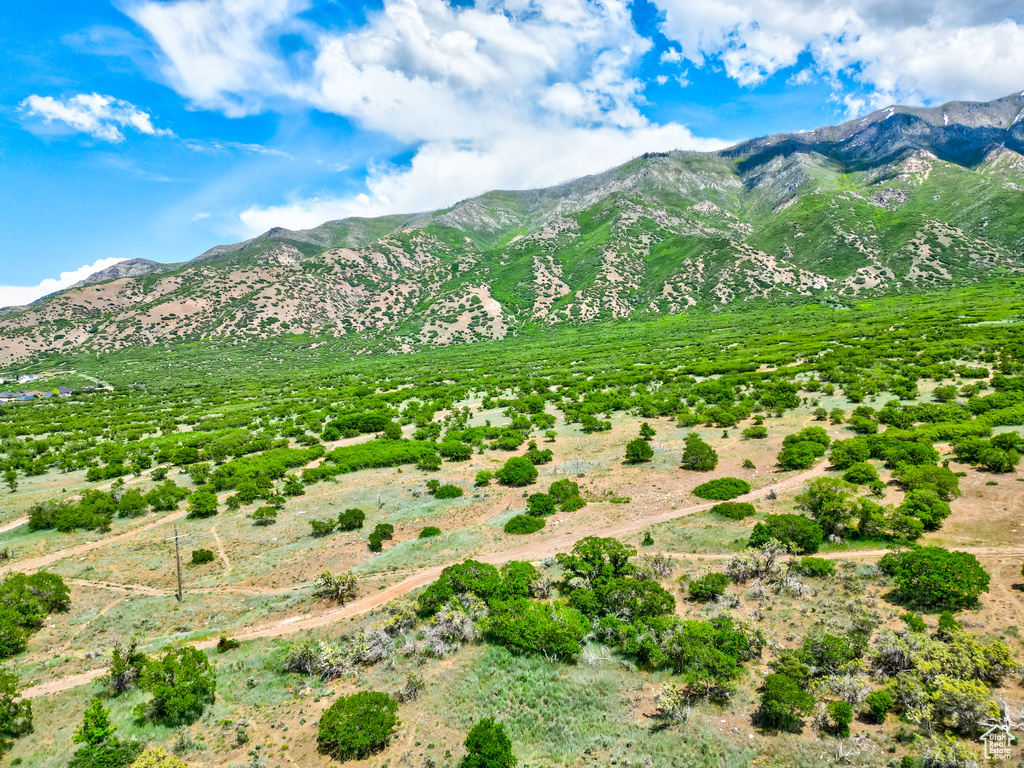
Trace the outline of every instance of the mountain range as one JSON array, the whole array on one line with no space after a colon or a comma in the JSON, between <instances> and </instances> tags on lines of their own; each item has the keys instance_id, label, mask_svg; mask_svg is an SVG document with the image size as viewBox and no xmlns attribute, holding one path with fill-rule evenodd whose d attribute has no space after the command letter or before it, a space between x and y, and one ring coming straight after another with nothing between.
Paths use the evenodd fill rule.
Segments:
<instances>
[{"instance_id":1,"label":"mountain range","mask_svg":"<svg viewBox=\"0 0 1024 768\"><path fill-rule=\"evenodd\" d=\"M90 352L216 337L243 339L289 334L352 338L353 345L397 352L504 337L532 327L727 309L738 302L807 302L847 305L871 296L932 290L1024 273L1024 97L1023 93L984 103L954 102L932 108L893 106L840 125L755 139L715 153L675 152L646 154L610 171L540 190L490 192L435 212L333 221L303 232L276 228L243 243L218 246L189 261L165 265L142 259L122 262L28 306L0 309L0 367L23 363L39 356L72 351Z\"/></svg>"}]
</instances>

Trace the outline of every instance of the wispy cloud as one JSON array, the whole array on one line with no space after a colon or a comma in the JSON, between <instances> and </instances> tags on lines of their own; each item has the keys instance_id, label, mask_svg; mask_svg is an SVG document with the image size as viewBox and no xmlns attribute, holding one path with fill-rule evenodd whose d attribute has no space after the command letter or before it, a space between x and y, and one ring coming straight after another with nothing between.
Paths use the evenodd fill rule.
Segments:
<instances>
[{"instance_id":1,"label":"wispy cloud","mask_svg":"<svg viewBox=\"0 0 1024 768\"><path fill-rule=\"evenodd\" d=\"M58 124L65 130L76 133L85 133L99 140L115 143L123 142L125 138L122 129L129 128L139 133L154 136L174 136L173 131L156 128L153 124L151 116L130 103L107 95L82 93L63 100L48 96L31 95L20 103L22 118L29 120L39 118L47 126Z\"/></svg>"},{"instance_id":2,"label":"wispy cloud","mask_svg":"<svg viewBox=\"0 0 1024 768\"><path fill-rule=\"evenodd\" d=\"M186 139L182 142L185 147L193 151L213 154L232 150L252 154L290 159L294 159L292 155L285 151L255 143L246 143L231 141Z\"/></svg>"},{"instance_id":3,"label":"wispy cloud","mask_svg":"<svg viewBox=\"0 0 1024 768\"><path fill-rule=\"evenodd\" d=\"M0 285L0 307L15 306L27 304L49 294L66 288L88 277L94 273L126 260L122 258L106 258L101 259L90 265L83 266L73 271L63 272L56 279L48 278L33 286L18 286Z\"/></svg>"}]
</instances>

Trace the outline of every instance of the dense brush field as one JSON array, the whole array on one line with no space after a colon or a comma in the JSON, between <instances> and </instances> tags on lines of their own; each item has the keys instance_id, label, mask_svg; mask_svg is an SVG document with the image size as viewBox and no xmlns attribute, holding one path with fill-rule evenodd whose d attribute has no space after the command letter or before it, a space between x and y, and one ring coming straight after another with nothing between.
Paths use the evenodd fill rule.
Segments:
<instances>
[{"instance_id":1,"label":"dense brush field","mask_svg":"<svg viewBox=\"0 0 1024 768\"><path fill-rule=\"evenodd\" d=\"M343 338L284 335L238 343L227 337L45 358L0 375L50 374L30 386L74 388L72 397L10 403L0 408L0 657L0 734L5 764L41 768L131 765L196 765L501 766L878 766L967 767L981 761L980 736L994 724L1021 721L1024 486L1017 472L1024 445L1024 285L1006 278L944 292L795 305L735 305L729 313L641 316L574 327L524 328L513 338L398 355L364 354ZM175 534L182 552L183 602L176 600Z\"/></svg>"}]
</instances>

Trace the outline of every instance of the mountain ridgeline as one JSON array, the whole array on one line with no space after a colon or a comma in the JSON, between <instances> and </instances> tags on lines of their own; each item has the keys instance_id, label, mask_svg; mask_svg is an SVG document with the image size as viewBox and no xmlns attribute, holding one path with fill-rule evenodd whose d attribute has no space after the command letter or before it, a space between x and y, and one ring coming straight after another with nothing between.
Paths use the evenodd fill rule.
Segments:
<instances>
[{"instance_id":1,"label":"mountain ridgeline","mask_svg":"<svg viewBox=\"0 0 1024 768\"><path fill-rule=\"evenodd\" d=\"M819 302L843 306L876 295L934 290L1024 273L1024 93L985 103L956 102L933 108L891 107L839 126L752 140L717 153L671 152L646 155L606 172L542 190L491 192L432 213L334 221L304 232L276 228L247 242L217 247L188 262L164 265L140 259L120 264L30 306L0 310L0 368L69 350L90 352L215 337L245 339L289 334L351 338L352 348L402 351L504 337L532 327L727 309L738 302Z\"/></svg>"}]
</instances>

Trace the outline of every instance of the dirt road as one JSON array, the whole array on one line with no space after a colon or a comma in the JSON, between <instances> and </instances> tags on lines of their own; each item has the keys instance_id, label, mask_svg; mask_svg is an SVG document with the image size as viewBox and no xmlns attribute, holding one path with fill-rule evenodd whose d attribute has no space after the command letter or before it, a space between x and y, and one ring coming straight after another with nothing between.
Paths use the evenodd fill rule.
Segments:
<instances>
[{"instance_id":1,"label":"dirt road","mask_svg":"<svg viewBox=\"0 0 1024 768\"><path fill-rule=\"evenodd\" d=\"M385 589L355 600L342 607L333 608L317 614L289 617L270 624L247 628L233 635L235 639L242 640L282 636L329 625L350 617L366 613L434 581L446 565L440 565L422 569ZM478 555L476 559L498 565L511 560L539 561L571 549L575 542L586 536L620 537L652 525L708 509L717 502L705 503L621 521L599 528L579 530L497 552ZM31 687L22 692L24 697L33 698L64 691L92 682L105 673L105 668L98 668ZM777 493L799 485L824 473L827 466L823 464L741 497L738 501L753 501L772 490ZM212 587L191 592L235 592L241 594L282 594L294 591L295 587L275 588L252 588ZM135 534L139 529L73 549L89 551L124 536ZM81 580L72 580L81 586L128 590L127 586ZM142 594L169 595L173 593L147 588L132 588ZM52 556L50 563L68 555L71 550L35 559L40 561ZM195 644L200 648L212 648L217 641L209 640ZM153 523L150 527L168 522L172 515Z\"/></svg>"}]
</instances>

